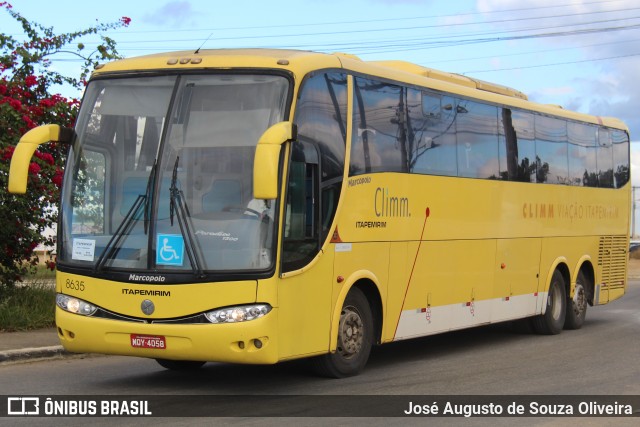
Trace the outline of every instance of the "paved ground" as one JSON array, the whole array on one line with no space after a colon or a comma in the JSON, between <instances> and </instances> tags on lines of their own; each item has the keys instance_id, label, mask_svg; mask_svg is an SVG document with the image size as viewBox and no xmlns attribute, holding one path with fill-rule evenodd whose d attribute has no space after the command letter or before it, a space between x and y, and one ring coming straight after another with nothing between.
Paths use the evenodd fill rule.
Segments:
<instances>
[{"instance_id":1,"label":"paved ground","mask_svg":"<svg viewBox=\"0 0 640 427\"><path fill-rule=\"evenodd\" d=\"M10 350L25 348L41 347L56 346L60 344L55 327L48 328L24 332L0 332L0 352Z\"/></svg>"},{"instance_id":2,"label":"paved ground","mask_svg":"<svg viewBox=\"0 0 640 427\"><path fill-rule=\"evenodd\" d=\"M58 339L56 327L23 332L0 332L0 363L14 363L29 360L54 357L59 357L71 354L65 352ZM629 278L640 278L640 259L630 259L629 263L628 274Z\"/></svg>"},{"instance_id":3,"label":"paved ground","mask_svg":"<svg viewBox=\"0 0 640 427\"><path fill-rule=\"evenodd\" d=\"M0 364L9 363L15 363L46 358L61 357L71 354L65 352L58 339L56 328L46 328L24 332L0 332Z\"/></svg>"}]
</instances>

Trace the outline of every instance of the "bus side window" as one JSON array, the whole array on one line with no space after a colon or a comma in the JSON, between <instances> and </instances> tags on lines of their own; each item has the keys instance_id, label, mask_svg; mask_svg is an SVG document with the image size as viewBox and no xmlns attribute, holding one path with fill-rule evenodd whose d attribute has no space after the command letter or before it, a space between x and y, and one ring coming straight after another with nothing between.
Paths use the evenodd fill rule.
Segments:
<instances>
[{"instance_id":1,"label":"bus side window","mask_svg":"<svg viewBox=\"0 0 640 427\"><path fill-rule=\"evenodd\" d=\"M497 107L467 100L461 100L456 109L456 124L458 172L458 176L476 178L487 178L496 179L499 173L498 154L498 111Z\"/></svg>"},{"instance_id":2,"label":"bus side window","mask_svg":"<svg viewBox=\"0 0 640 427\"><path fill-rule=\"evenodd\" d=\"M399 86L361 78L356 78L354 88L354 100L353 129L350 171L350 175L355 175L374 172L407 172L407 156L405 145L404 122L404 89Z\"/></svg>"},{"instance_id":3,"label":"bus side window","mask_svg":"<svg viewBox=\"0 0 640 427\"><path fill-rule=\"evenodd\" d=\"M566 121L541 115L535 115L535 137L536 151L537 173L537 182L541 183L564 184L568 184L569 178L567 141L567 130Z\"/></svg>"},{"instance_id":4,"label":"bus side window","mask_svg":"<svg viewBox=\"0 0 640 427\"><path fill-rule=\"evenodd\" d=\"M313 202L317 205L317 217L311 222L311 216L307 215L306 220L311 228L320 234L319 245L329 237L331 225L335 215L340 194L345 161L347 117L347 78L345 74L332 72L308 75L303 83L296 109L295 120L298 130L298 141L292 145L293 154L289 180L290 185L294 186L294 179L304 176L308 180L305 188L318 184L319 190L315 193ZM303 265L304 259L288 263L286 259L288 255L293 260L300 256L296 253L290 253L285 256L285 268L298 268ZM309 147L314 147L321 161L311 161L312 153ZM285 252L290 246L294 252L296 246L291 239L285 242ZM311 251L306 259L310 261L316 252ZM287 220L286 227L295 227L294 223ZM302 167L303 163L307 171L295 170ZM300 150L303 146L304 157L300 157ZM299 211L310 212L308 207ZM301 234L302 229L296 231ZM301 184L297 188L303 188ZM291 190L295 193L293 186Z\"/></svg>"},{"instance_id":5,"label":"bus side window","mask_svg":"<svg viewBox=\"0 0 640 427\"><path fill-rule=\"evenodd\" d=\"M283 271L291 271L302 267L312 260L318 252L320 247L320 230L318 220L319 180L318 153L315 147L308 143L297 141L292 144L292 157L289 169L289 175L285 209L283 249L282 253Z\"/></svg>"},{"instance_id":6,"label":"bus side window","mask_svg":"<svg viewBox=\"0 0 640 427\"><path fill-rule=\"evenodd\" d=\"M630 177L629 154L629 140L627 135L625 132L618 130L612 130L611 133L613 145L614 176L615 188L620 188L628 182Z\"/></svg>"},{"instance_id":7,"label":"bus side window","mask_svg":"<svg viewBox=\"0 0 640 427\"><path fill-rule=\"evenodd\" d=\"M568 140L569 168L570 184L578 186L598 187L598 176L596 166L596 137L597 127L589 124L573 122L568 122Z\"/></svg>"},{"instance_id":8,"label":"bus side window","mask_svg":"<svg viewBox=\"0 0 640 427\"><path fill-rule=\"evenodd\" d=\"M409 172L416 173L450 176L458 176L457 163L455 109L456 99L429 92L420 93L410 88L407 93L407 103L409 128L408 133Z\"/></svg>"},{"instance_id":9,"label":"bus side window","mask_svg":"<svg viewBox=\"0 0 640 427\"><path fill-rule=\"evenodd\" d=\"M506 110L510 112L503 111L502 118L505 137L505 141L508 145L506 149L507 156L508 176L509 180L521 182L536 182L537 172L537 165L534 124L534 116L530 113L517 110Z\"/></svg>"},{"instance_id":10,"label":"bus side window","mask_svg":"<svg viewBox=\"0 0 640 427\"><path fill-rule=\"evenodd\" d=\"M597 166L599 183L599 187L604 188L614 188L613 151L613 146L609 129L599 128L598 133L597 162Z\"/></svg>"}]
</instances>

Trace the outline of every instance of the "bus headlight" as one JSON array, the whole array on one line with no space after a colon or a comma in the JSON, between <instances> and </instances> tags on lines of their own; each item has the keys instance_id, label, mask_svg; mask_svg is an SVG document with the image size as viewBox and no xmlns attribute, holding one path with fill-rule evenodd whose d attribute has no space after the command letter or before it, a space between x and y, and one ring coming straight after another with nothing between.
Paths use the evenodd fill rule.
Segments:
<instances>
[{"instance_id":1,"label":"bus headlight","mask_svg":"<svg viewBox=\"0 0 640 427\"><path fill-rule=\"evenodd\" d=\"M224 323L235 323L253 320L262 317L271 311L272 307L267 304L257 304L255 305L250 305L231 307L210 311L205 313L205 316L210 322L219 324Z\"/></svg>"},{"instance_id":2,"label":"bus headlight","mask_svg":"<svg viewBox=\"0 0 640 427\"><path fill-rule=\"evenodd\" d=\"M77 314L88 316L92 315L97 311L97 307L87 302L80 299L62 294L57 294L56 298L56 302L57 306L64 310L72 313Z\"/></svg>"}]
</instances>

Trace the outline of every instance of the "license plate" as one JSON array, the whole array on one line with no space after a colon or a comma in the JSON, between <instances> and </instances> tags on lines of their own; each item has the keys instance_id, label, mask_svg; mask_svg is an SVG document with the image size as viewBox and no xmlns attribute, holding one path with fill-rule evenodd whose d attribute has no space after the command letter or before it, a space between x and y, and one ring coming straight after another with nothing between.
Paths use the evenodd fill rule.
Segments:
<instances>
[{"instance_id":1,"label":"license plate","mask_svg":"<svg viewBox=\"0 0 640 427\"><path fill-rule=\"evenodd\" d=\"M131 346L135 348L163 349L166 349L166 340L164 336L140 335L134 334L130 335Z\"/></svg>"}]
</instances>

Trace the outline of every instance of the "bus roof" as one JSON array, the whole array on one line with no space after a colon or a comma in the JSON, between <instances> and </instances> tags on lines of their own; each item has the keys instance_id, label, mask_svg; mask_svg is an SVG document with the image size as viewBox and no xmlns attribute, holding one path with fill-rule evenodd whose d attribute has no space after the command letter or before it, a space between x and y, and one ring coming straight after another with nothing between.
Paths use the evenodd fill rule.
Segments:
<instances>
[{"instance_id":1,"label":"bus roof","mask_svg":"<svg viewBox=\"0 0 640 427\"><path fill-rule=\"evenodd\" d=\"M219 49L215 50L181 51L153 54L114 61L103 65L96 69L95 73L141 70L181 69L201 69L260 68L283 69L297 74L302 70L310 70L328 68L341 68L341 63L337 56L333 55L297 50L263 49Z\"/></svg>"},{"instance_id":2,"label":"bus roof","mask_svg":"<svg viewBox=\"0 0 640 427\"><path fill-rule=\"evenodd\" d=\"M471 88L518 98L528 100L527 96L521 92L509 87L472 78L463 75L451 73L417 65L412 63L401 61L375 61L370 63L393 68L418 75L438 80L446 81L455 84Z\"/></svg>"},{"instance_id":3,"label":"bus roof","mask_svg":"<svg viewBox=\"0 0 640 427\"><path fill-rule=\"evenodd\" d=\"M557 105L548 105L531 102L524 93L509 87L461 75L438 70L403 61L363 61L355 55L340 53L328 54L297 50L267 49L205 49L207 50L169 52L130 58L99 65L94 72L94 77L107 73L176 69L230 69L235 68L256 69L265 68L286 70L299 78L314 70L340 68L418 86L451 93L499 104L536 111L546 114L628 130L623 122L615 118L595 116L566 110Z\"/></svg>"}]
</instances>

